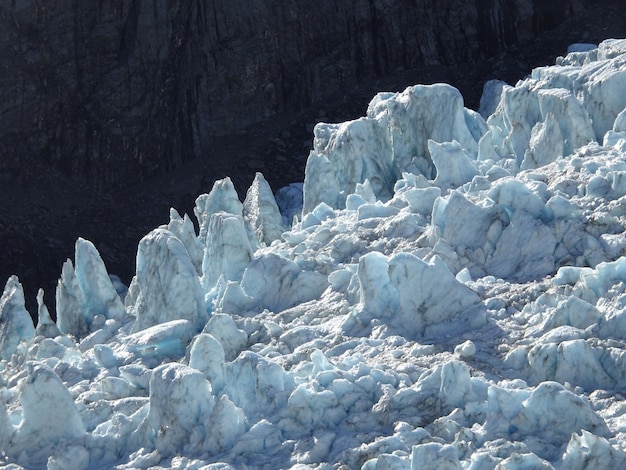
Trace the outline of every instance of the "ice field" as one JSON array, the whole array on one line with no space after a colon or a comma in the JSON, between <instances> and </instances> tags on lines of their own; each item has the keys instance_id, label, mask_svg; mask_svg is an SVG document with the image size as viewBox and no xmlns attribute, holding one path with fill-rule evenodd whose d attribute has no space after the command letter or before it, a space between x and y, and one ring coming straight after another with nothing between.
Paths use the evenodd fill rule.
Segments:
<instances>
[{"instance_id":1,"label":"ice field","mask_svg":"<svg viewBox=\"0 0 626 470\"><path fill-rule=\"evenodd\" d=\"M25 309L23 289L16 277L9 278L0 301L0 464L1 468L98 469L110 468L447 470L626 469L626 40L606 40L597 47L575 45L554 65L540 68L514 86L488 81L478 112L464 108L462 95L450 85L416 85L398 93L380 93L372 99L365 117L346 123L317 124L303 182L273 192L259 173L242 203L228 178L216 182L210 193L198 196L194 212L199 232L190 217L171 210L169 222L146 235L138 246L135 277L127 288L109 274L94 244L79 238L74 259L65 263L56 290L55 324L40 290L37 326Z\"/></svg>"}]
</instances>

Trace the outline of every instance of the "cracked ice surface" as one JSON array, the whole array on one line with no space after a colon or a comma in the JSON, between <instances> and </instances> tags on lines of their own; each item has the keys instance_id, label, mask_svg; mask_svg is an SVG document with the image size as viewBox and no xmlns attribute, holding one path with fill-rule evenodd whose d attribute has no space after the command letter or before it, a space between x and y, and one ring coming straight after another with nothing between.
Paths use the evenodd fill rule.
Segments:
<instances>
[{"instance_id":1,"label":"cracked ice surface","mask_svg":"<svg viewBox=\"0 0 626 470\"><path fill-rule=\"evenodd\" d=\"M293 185L278 192L276 203L264 178L259 173L242 204L228 178L217 182L210 193L197 197L198 234L189 218L171 210L169 223L152 231L139 244L136 275L122 300L93 244L78 239L74 261L66 261L58 283L55 326L40 291L37 329L24 308L23 291L16 276L8 280L0 301L0 463L11 468L165 468L472 469L590 469L626 467L626 371L626 87L626 40L609 40L594 48L585 45L513 86L495 82L486 85L482 115L464 108L461 95L449 85L416 86L399 93L379 93L371 102L366 117L343 124L318 124L303 186Z\"/></svg>"}]
</instances>

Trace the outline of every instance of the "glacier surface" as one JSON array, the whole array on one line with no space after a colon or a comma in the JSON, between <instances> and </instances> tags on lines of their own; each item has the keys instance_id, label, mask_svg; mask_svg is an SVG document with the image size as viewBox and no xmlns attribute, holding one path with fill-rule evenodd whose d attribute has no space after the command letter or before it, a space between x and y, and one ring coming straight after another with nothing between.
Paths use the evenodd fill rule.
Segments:
<instances>
[{"instance_id":1,"label":"glacier surface","mask_svg":"<svg viewBox=\"0 0 626 470\"><path fill-rule=\"evenodd\" d=\"M626 469L626 40L606 40L598 46L572 45L568 54L512 86L496 81L486 84L479 114L464 107L461 94L450 85L415 85L400 93L378 93L362 118L339 124L317 124L303 184L294 184L274 194L260 173L241 203L229 178L216 182L210 193L197 197L195 211L198 233L191 219L171 209L169 222L147 234L138 245L135 276L127 289L109 274L94 244L79 238L74 259L65 262L57 287L55 324L40 290L36 328L25 308L23 289L15 275L8 280L0 299L0 464L2 468L339 469Z\"/></svg>"}]
</instances>

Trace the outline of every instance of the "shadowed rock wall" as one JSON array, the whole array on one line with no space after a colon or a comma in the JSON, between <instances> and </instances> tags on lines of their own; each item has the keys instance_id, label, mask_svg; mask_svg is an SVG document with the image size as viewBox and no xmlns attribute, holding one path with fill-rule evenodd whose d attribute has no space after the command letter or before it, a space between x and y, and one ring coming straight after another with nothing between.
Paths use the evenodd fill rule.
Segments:
<instances>
[{"instance_id":1,"label":"shadowed rock wall","mask_svg":"<svg viewBox=\"0 0 626 470\"><path fill-rule=\"evenodd\" d=\"M132 183L166 171L194 157L212 158L212 136L226 134L276 115L299 111L363 80L420 65L452 64L479 60L546 28L552 27L578 11L583 0L558 0L544 3L537 0L344 0L310 1L231 0L226 2L179 0L22 0L0 2L0 142L1 168L14 170L35 160L45 162L98 188Z\"/></svg>"}]
</instances>

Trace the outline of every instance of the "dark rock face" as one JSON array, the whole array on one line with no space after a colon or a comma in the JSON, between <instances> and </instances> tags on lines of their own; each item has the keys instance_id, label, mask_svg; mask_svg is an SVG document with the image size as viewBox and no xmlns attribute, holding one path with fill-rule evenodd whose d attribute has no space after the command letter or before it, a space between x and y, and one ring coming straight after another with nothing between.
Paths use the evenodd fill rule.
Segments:
<instances>
[{"instance_id":1,"label":"dark rock face","mask_svg":"<svg viewBox=\"0 0 626 470\"><path fill-rule=\"evenodd\" d=\"M0 169L15 169L34 161L50 164L64 172L101 189L140 181L198 157L211 158L214 136L227 134L270 117L297 112L372 77L384 76L420 65L447 65L481 60L510 45L557 24L580 11L583 0L511 0L353 0L303 1L233 0L226 2L178 0L104 0L89 2L74 0L19 0L0 3L0 68L3 74L0 83Z\"/></svg>"}]
</instances>

